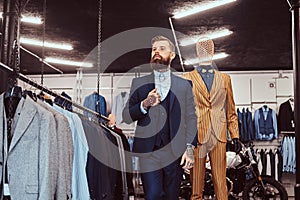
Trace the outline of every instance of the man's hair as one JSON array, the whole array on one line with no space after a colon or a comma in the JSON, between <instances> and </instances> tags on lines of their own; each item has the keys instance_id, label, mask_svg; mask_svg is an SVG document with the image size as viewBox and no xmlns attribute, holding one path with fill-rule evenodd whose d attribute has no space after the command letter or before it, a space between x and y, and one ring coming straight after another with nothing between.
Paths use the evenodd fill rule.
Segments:
<instances>
[{"instance_id":1,"label":"man's hair","mask_svg":"<svg viewBox=\"0 0 300 200\"><path fill-rule=\"evenodd\" d=\"M167 41L169 44L170 48L172 52L175 52L175 47L173 43L166 37L162 36L156 36L152 38L151 42L152 46L155 42L160 41Z\"/></svg>"}]
</instances>

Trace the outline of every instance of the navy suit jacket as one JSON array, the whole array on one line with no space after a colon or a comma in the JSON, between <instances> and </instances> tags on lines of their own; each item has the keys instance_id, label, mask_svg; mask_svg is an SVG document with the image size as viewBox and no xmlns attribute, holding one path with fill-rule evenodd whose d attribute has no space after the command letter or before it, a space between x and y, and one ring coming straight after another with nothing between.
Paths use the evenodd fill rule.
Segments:
<instances>
[{"instance_id":1,"label":"navy suit jacket","mask_svg":"<svg viewBox=\"0 0 300 200\"><path fill-rule=\"evenodd\" d=\"M169 109L169 113L165 113L169 116L169 125L171 144L171 148L174 156L181 156L184 152L186 148L186 144L189 143L196 146L197 142L197 118L195 112L195 108L194 99L192 91L192 83L189 81L180 77L176 76L171 73L171 87L169 92L170 98ZM132 123L132 121L137 121L137 124L133 146L133 152L140 153L149 153L153 151L155 144L156 135L163 126L158 126L163 115L162 112L162 106L158 105L150 108L146 114L143 114L140 109L140 104L147 96L150 91L154 89L155 86L154 81L154 73L146 76L133 79L129 98L123 111L123 118L126 123Z\"/></svg>"}]
</instances>

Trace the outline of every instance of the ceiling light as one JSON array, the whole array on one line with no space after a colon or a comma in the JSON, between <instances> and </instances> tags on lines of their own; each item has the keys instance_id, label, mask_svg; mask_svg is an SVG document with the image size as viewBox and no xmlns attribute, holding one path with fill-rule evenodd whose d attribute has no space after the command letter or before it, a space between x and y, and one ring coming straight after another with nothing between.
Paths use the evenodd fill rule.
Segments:
<instances>
[{"instance_id":1,"label":"ceiling light","mask_svg":"<svg viewBox=\"0 0 300 200\"><path fill-rule=\"evenodd\" d=\"M32 16L26 16L22 15L21 18L21 22L29 23L34 24L42 24L42 21L40 17ZM0 12L0 18L3 18L3 12Z\"/></svg>"},{"instance_id":2,"label":"ceiling light","mask_svg":"<svg viewBox=\"0 0 300 200\"><path fill-rule=\"evenodd\" d=\"M60 43L56 43L46 42L45 40L44 45L44 47L60 49L65 50L71 50L73 49L72 45L68 44ZM20 38L20 43L24 44L28 44L36 46L41 46L42 48L43 44L43 41L27 38Z\"/></svg>"},{"instance_id":3,"label":"ceiling light","mask_svg":"<svg viewBox=\"0 0 300 200\"><path fill-rule=\"evenodd\" d=\"M223 53L218 53L213 56L213 60L215 60L228 57L229 55L227 53L221 52ZM199 58L195 58L191 59L187 59L184 63L184 64L189 65L198 64L199 62Z\"/></svg>"},{"instance_id":4,"label":"ceiling light","mask_svg":"<svg viewBox=\"0 0 300 200\"><path fill-rule=\"evenodd\" d=\"M182 46L186 46L197 43L198 39L203 37L207 37L211 39L214 39L222 37L227 36L233 33L233 32L227 29L221 29L223 30L218 30L210 33L206 33L199 36L195 36L187 38L185 38L180 41L180 45Z\"/></svg>"},{"instance_id":5,"label":"ceiling light","mask_svg":"<svg viewBox=\"0 0 300 200\"><path fill-rule=\"evenodd\" d=\"M80 67L89 68L93 67L93 63L81 62L66 60L57 58L53 58L49 57L44 59L46 60L44 61L51 63L58 64L67 65Z\"/></svg>"},{"instance_id":6,"label":"ceiling light","mask_svg":"<svg viewBox=\"0 0 300 200\"><path fill-rule=\"evenodd\" d=\"M207 10L220 6L236 1L237 0L215 0L217 1L202 2L197 5L195 5L191 8L187 9L183 9L180 11L176 12L173 14L173 18L177 19L181 18L194 14Z\"/></svg>"},{"instance_id":7,"label":"ceiling light","mask_svg":"<svg viewBox=\"0 0 300 200\"><path fill-rule=\"evenodd\" d=\"M42 24L42 22L41 18L33 16L22 16L21 18L21 22L30 23L35 24L39 24L37 25Z\"/></svg>"}]
</instances>

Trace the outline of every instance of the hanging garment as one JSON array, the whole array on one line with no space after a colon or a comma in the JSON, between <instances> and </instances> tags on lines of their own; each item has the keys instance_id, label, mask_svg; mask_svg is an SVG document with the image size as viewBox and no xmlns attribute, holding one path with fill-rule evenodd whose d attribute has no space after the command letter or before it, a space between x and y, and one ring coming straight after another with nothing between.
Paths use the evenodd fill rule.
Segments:
<instances>
[{"instance_id":1,"label":"hanging garment","mask_svg":"<svg viewBox=\"0 0 300 200\"><path fill-rule=\"evenodd\" d=\"M295 124L294 117L294 113L293 111L290 103L289 100L280 105L279 109L278 118L278 128L279 132L282 131L295 131Z\"/></svg>"},{"instance_id":2,"label":"hanging garment","mask_svg":"<svg viewBox=\"0 0 300 200\"><path fill-rule=\"evenodd\" d=\"M3 166L7 165L7 175L9 178L9 183L8 183L11 199L25 199L52 200L54 196L57 176L56 172L58 161L57 142L56 121L52 114L34 102L31 98L21 99L16 110L12 128L12 140L8 149L7 146L7 138L6 115L4 109L3 93L0 97L0 133L2 133L0 140L1 148L0 152L1 160L1 165L2 182L5 182L4 178L6 175L5 170L2 170Z\"/></svg>"},{"instance_id":3,"label":"hanging garment","mask_svg":"<svg viewBox=\"0 0 300 200\"><path fill-rule=\"evenodd\" d=\"M119 169L121 169L120 152L118 146L118 141L115 136L108 132L100 126L93 122L86 120L86 118L82 116L78 116L81 118L83 127L85 131L86 137L88 142L89 150L87 163L86 170L89 188L90 194L91 199L122 199L123 189L122 181L123 176Z\"/></svg>"},{"instance_id":4,"label":"hanging garment","mask_svg":"<svg viewBox=\"0 0 300 200\"><path fill-rule=\"evenodd\" d=\"M130 124L124 123L122 114L123 110L125 107L127 100L128 102L129 94L126 92L121 92L120 94L116 95L113 102L112 109L111 113L115 115L116 119L116 126L122 129L123 130L129 130L134 131L136 123L132 123Z\"/></svg>"},{"instance_id":5,"label":"hanging garment","mask_svg":"<svg viewBox=\"0 0 300 200\"><path fill-rule=\"evenodd\" d=\"M107 113L106 102L105 98L101 95L95 92L94 93L86 97L85 96L84 103L84 107L88 108L106 117L107 117ZM92 119L95 119L95 115L92 114L86 111L84 111L84 115ZM100 117L99 119L101 121L102 121Z\"/></svg>"},{"instance_id":6,"label":"hanging garment","mask_svg":"<svg viewBox=\"0 0 300 200\"><path fill-rule=\"evenodd\" d=\"M129 94L126 92L121 92L121 93L116 96L115 96L112 107L112 112L110 112L116 116L116 124L119 128L120 126L120 125L123 121L122 112L124 108L129 97Z\"/></svg>"},{"instance_id":7,"label":"hanging garment","mask_svg":"<svg viewBox=\"0 0 300 200\"><path fill-rule=\"evenodd\" d=\"M246 128L247 132L246 130L247 138L250 140L254 140L255 138L255 134L253 122L252 117L252 112L248 110L250 109L248 107L246 110L246 118L247 130Z\"/></svg>"},{"instance_id":8,"label":"hanging garment","mask_svg":"<svg viewBox=\"0 0 300 200\"><path fill-rule=\"evenodd\" d=\"M238 124L238 126L240 138L241 141L245 141L246 139L245 134L245 130L243 122L243 113L238 109L240 108L237 108Z\"/></svg>"},{"instance_id":9,"label":"hanging garment","mask_svg":"<svg viewBox=\"0 0 300 200\"><path fill-rule=\"evenodd\" d=\"M72 199L89 199L90 197L87 179L85 170L87 161L88 151L88 146L85 135L81 120L80 119L77 114L67 111L56 105L52 107L59 112L65 115L67 118L71 128L71 133L69 134L72 138L74 147L74 156L72 164L73 168L72 173ZM63 133L66 134L68 133Z\"/></svg>"},{"instance_id":10,"label":"hanging garment","mask_svg":"<svg viewBox=\"0 0 300 200\"><path fill-rule=\"evenodd\" d=\"M266 106L263 106L255 111L254 116L254 120L256 135L256 139L259 140L272 140L277 138L278 136L277 125L277 121L276 114L274 110Z\"/></svg>"},{"instance_id":11,"label":"hanging garment","mask_svg":"<svg viewBox=\"0 0 300 200\"><path fill-rule=\"evenodd\" d=\"M65 199L67 194L67 197L71 198L71 194L72 174L72 167L74 152L73 143L71 135L71 131L69 123L67 118L62 114L53 109L53 107L39 100L38 99L37 103L48 111L52 113L55 119L56 123L57 141L58 161L58 165L57 172L58 170L57 186L55 192L55 199Z\"/></svg>"}]
</instances>

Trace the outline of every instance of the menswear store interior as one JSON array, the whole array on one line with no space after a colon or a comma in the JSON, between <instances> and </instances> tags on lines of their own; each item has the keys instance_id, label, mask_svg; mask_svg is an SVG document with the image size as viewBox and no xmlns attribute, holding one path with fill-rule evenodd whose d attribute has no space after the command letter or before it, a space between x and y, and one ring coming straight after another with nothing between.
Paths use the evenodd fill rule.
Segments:
<instances>
[{"instance_id":1,"label":"menswear store interior","mask_svg":"<svg viewBox=\"0 0 300 200\"><path fill-rule=\"evenodd\" d=\"M149 65L151 54L151 40L154 36L162 35L168 38L175 44L176 56L170 65L174 74L180 76L193 70L200 64L196 48L197 41L203 37L211 39L214 43L213 68L230 75L239 129L239 139L251 152L251 160L241 173L238 167L234 169L240 177L228 177L229 199L300 199L299 184L296 167L296 133L299 110L294 110L297 99L295 91L300 91L296 80L300 78L297 53L299 38L299 10L298 1L284 0L126 0L0 0L1 48L0 81L1 103L0 137L1 153L1 196L8 192L9 199L18 200L17 188L25 186L29 193L39 192L41 188L37 188L27 184L26 176L15 166L39 166L36 174L29 170L30 176L53 170L60 181L56 183L47 180L49 184L65 184L68 188L65 195L77 200L89 199L94 187L107 192L97 199L144 199L143 187L140 175L139 158L124 159L124 152L131 152L136 123L126 124L122 119L122 112L129 97L132 80L149 74L153 71ZM31 113L31 109L14 110L13 99L7 107L6 102L13 96L19 98L32 98L34 103L56 108L63 114L64 118L58 119L70 123L62 132L45 129L43 133L19 136L24 138L23 150L18 153L13 153L13 145L20 145L16 138L26 130L18 129L18 123L37 123L32 127L38 127L41 121L27 121ZM269 110L273 128L275 132L272 137L260 137L258 116L261 109ZM250 171L252 161L257 164L260 175L269 177L272 181L263 183L268 194L262 192L260 187L245 191L254 176ZM51 146L52 150L30 145L30 140L45 134L49 144L55 138L59 141L56 146ZM184 174L180 191L180 199L189 199L191 192L191 182L188 170ZM204 187L204 198L215 199L212 185ZM7 186L12 173L18 174L17 185ZM80 125L83 120L90 122L93 132L84 130ZM108 158L118 158L118 167L105 165L111 162ZM94 159L94 171L89 171L89 159ZM56 153L65 159L59 161L51 160ZM107 138L115 142L116 149L109 147ZM89 134L97 134L96 141L89 140ZM39 160L30 160L31 155L38 154ZM84 148L95 146L97 153ZM244 192L252 193L250 198L245 198ZM212 183L207 171L206 182ZM97 172L98 167L109 173ZM57 196L49 199L67 199ZM10 153L7 144L12 148Z\"/></svg>"}]
</instances>

